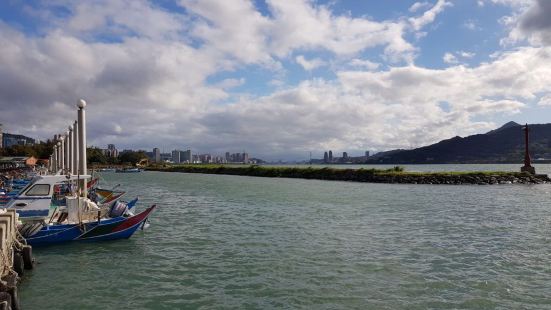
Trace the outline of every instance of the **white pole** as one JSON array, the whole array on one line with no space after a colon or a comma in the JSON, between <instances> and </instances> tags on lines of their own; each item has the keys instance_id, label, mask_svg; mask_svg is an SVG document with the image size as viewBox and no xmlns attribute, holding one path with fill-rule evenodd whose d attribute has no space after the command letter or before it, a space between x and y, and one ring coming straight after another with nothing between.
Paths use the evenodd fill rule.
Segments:
<instances>
[{"instance_id":1,"label":"white pole","mask_svg":"<svg viewBox=\"0 0 551 310\"><path fill-rule=\"evenodd\" d=\"M67 134L68 140L68 173L72 174L73 170L73 129L72 125L69 125L68 128L68 136Z\"/></svg>"},{"instance_id":2,"label":"white pole","mask_svg":"<svg viewBox=\"0 0 551 310\"><path fill-rule=\"evenodd\" d=\"M65 146L65 152L64 156L65 164L65 169L64 173L67 174L70 172L70 138L68 129L65 133L65 140L64 138Z\"/></svg>"},{"instance_id":3,"label":"white pole","mask_svg":"<svg viewBox=\"0 0 551 310\"><path fill-rule=\"evenodd\" d=\"M57 135L54 135L53 144L54 144L53 151L54 163L53 168L53 172L56 173L57 171L57 167L58 163L57 162L58 158L57 145Z\"/></svg>"},{"instance_id":4,"label":"white pole","mask_svg":"<svg viewBox=\"0 0 551 310\"><path fill-rule=\"evenodd\" d=\"M55 173L57 174L57 173L61 168L61 159L60 154L61 144L58 140L56 146L56 169Z\"/></svg>"},{"instance_id":5,"label":"white pole","mask_svg":"<svg viewBox=\"0 0 551 310\"><path fill-rule=\"evenodd\" d=\"M80 99L77 104L78 109L78 123L79 145L79 169L81 175L87 175L87 164L86 141L86 127L85 112L86 102L82 99ZM80 186L83 197L87 197L87 193L86 180L84 179L80 181Z\"/></svg>"},{"instance_id":6,"label":"white pole","mask_svg":"<svg viewBox=\"0 0 551 310\"><path fill-rule=\"evenodd\" d=\"M61 135L59 135L60 147L60 161L59 159L60 165L60 169L62 170L62 174L65 168L65 148L64 137Z\"/></svg>"},{"instance_id":7,"label":"white pole","mask_svg":"<svg viewBox=\"0 0 551 310\"><path fill-rule=\"evenodd\" d=\"M72 173L73 175L77 175L79 167L78 166L79 147L78 138L78 125L77 121L75 121L73 127L73 137L72 141L73 147L73 156L72 169Z\"/></svg>"},{"instance_id":8,"label":"white pole","mask_svg":"<svg viewBox=\"0 0 551 310\"><path fill-rule=\"evenodd\" d=\"M56 170L57 160L57 147L54 143L52 158L52 171L54 174Z\"/></svg>"}]
</instances>

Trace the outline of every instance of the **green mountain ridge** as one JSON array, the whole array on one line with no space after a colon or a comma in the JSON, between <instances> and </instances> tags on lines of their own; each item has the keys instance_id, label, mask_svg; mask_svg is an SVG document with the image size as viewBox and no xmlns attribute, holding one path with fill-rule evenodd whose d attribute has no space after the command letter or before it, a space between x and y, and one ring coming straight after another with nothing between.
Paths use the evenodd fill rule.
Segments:
<instances>
[{"instance_id":1,"label":"green mountain ridge","mask_svg":"<svg viewBox=\"0 0 551 310\"><path fill-rule=\"evenodd\" d=\"M410 150L397 150L376 155L366 161L369 164L430 164L465 163L469 164L478 163L522 163L524 158L524 135L523 126L514 122L509 122L501 127L484 134L478 134L462 138L458 136L430 145ZM551 124L531 124L530 129L530 151L532 159L551 159Z\"/></svg>"}]
</instances>

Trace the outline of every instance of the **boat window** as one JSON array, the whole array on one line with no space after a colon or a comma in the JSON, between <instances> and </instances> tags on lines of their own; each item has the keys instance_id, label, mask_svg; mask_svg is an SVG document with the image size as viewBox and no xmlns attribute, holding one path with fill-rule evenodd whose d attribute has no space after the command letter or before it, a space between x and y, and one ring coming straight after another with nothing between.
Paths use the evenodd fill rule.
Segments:
<instances>
[{"instance_id":1,"label":"boat window","mask_svg":"<svg viewBox=\"0 0 551 310\"><path fill-rule=\"evenodd\" d=\"M50 191L50 185L48 184L37 184L32 187L26 192L26 196L48 196Z\"/></svg>"}]
</instances>

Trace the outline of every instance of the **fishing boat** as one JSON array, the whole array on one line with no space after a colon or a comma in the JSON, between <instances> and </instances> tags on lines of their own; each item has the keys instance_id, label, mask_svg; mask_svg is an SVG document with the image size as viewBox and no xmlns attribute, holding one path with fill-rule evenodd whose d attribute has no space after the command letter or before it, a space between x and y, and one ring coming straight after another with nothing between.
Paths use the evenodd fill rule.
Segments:
<instances>
[{"instance_id":1,"label":"fishing boat","mask_svg":"<svg viewBox=\"0 0 551 310\"><path fill-rule=\"evenodd\" d=\"M98 170L100 172L114 172L118 169L114 168L103 168Z\"/></svg>"},{"instance_id":2,"label":"fishing boat","mask_svg":"<svg viewBox=\"0 0 551 310\"><path fill-rule=\"evenodd\" d=\"M99 206L89 199L67 192L64 204L54 203L60 199L54 199L55 188L71 188L62 186L81 179L86 179L91 176L49 175L47 176L37 176L16 196L12 198L5 207L15 209L23 223L20 227L20 232L30 245L42 245L81 240L108 240L124 238L129 238L139 227L143 227L150 214L157 207L154 205L135 215L129 211L135 204L138 198L128 203L116 202L112 204L103 204Z\"/></svg>"},{"instance_id":3,"label":"fishing boat","mask_svg":"<svg viewBox=\"0 0 551 310\"><path fill-rule=\"evenodd\" d=\"M125 168L121 169L117 169L116 172L119 173L137 173L142 172L142 170L138 168Z\"/></svg>"},{"instance_id":4,"label":"fishing boat","mask_svg":"<svg viewBox=\"0 0 551 310\"><path fill-rule=\"evenodd\" d=\"M135 231L144 226L150 214L157 206L153 205L136 215L127 217L123 215L110 218L105 218L97 220L92 220L62 224L66 221L60 223L56 222L43 225L38 230L36 224L33 225L28 223L19 228L21 233L28 243L33 246L55 244L73 241L98 241L105 240L126 239L131 237Z\"/></svg>"}]
</instances>

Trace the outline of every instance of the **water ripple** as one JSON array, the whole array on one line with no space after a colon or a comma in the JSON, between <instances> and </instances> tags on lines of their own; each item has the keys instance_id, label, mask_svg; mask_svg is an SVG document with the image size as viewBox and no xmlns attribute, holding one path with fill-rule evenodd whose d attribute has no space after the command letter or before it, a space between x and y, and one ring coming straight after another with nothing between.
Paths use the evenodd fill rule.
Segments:
<instances>
[{"instance_id":1,"label":"water ripple","mask_svg":"<svg viewBox=\"0 0 551 310\"><path fill-rule=\"evenodd\" d=\"M160 206L151 219L151 227L127 240L89 244L76 244L34 249L41 264L27 276L20 289L24 309L268 309L272 308L339 309L550 309L551 251L551 217L548 199L551 186L451 186L364 184L355 183L147 172L140 174L105 174L105 188L119 183L128 191L127 197L140 196L140 208L155 203Z\"/></svg>"}]
</instances>

